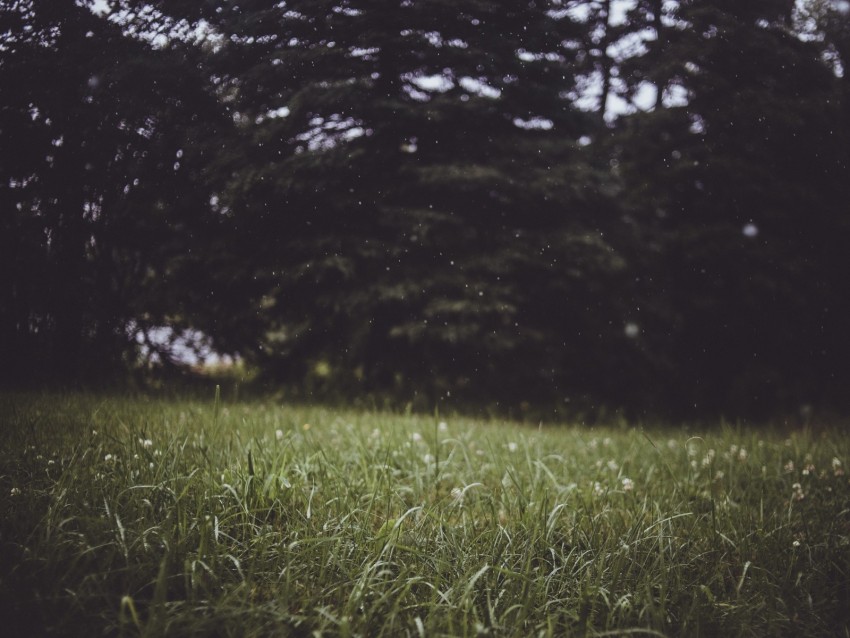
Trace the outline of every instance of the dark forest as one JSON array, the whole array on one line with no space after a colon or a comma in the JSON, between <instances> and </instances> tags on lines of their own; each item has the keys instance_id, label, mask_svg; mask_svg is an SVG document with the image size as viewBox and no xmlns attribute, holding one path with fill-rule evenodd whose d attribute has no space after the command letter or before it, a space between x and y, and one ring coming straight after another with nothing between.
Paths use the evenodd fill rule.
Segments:
<instances>
[{"instance_id":1,"label":"dark forest","mask_svg":"<svg viewBox=\"0 0 850 638\"><path fill-rule=\"evenodd\" d=\"M530 405L561 411L623 410L626 414L690 418L722 414L761 419L815 409L847 413L850 378L850 216L850 2L818 0L537 0L518 2L483 0L100 1L16 0L0 3L0 378L4 386L94 386L191 367L211 351L254 372L257 384L307 397L388 396L429 409L440 402L513 408Z\"/></svg>"}]
</instances>

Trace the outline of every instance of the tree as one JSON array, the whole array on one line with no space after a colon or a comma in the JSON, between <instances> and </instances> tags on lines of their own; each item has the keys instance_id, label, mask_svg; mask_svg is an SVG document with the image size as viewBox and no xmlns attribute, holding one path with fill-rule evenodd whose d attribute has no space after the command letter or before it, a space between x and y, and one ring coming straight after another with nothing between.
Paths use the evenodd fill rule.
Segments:
<instances>
[{"instance_id":1,"label":"tree","mask_svg":"<svg viewBox=\"0 0 850 638\"><path fill-rule=\"evenodd\" d=\"M677 81L685 98L669 108L631 118L619 142L629 188L640 195L644 229L655 228L663 256L646 276L653 281L653 306L670 312L657 326L677 372L676 394L682 408L758 414L836 398L837 380L846 378L847 337L832 324L832 316L847 316L841 286L848 272L839 255L848 230L840 210L846 197L846 152L836 79L811 42L802 41L791 29L791 2L738 3L683 2L679 14L684 28L669 45L668 54L682 63Z\"/></svg>"},{"instance_id":2,"label":"tree","mask_svg":"<svg viewBox=\"0 0 850 638\"><path fill-rule=\"evenodd\" d=\"M30 1L5 4L1 11L0 85L4 86L0 140L5 152L0 170L0 199L3 203L3 281L0 341L4 360L3 373L11 379L51 379L63 382L108 375L134 355L131 327L185 315L183 288L191 290L180 274L191 260L191 237L210 227L209 210L195 159L196 146L186 143L189 136L214 119L217 108L177 50L157 49L126 35L119 24L94 14L89 6L71 2Z\"/></svg>"}]
</instances>

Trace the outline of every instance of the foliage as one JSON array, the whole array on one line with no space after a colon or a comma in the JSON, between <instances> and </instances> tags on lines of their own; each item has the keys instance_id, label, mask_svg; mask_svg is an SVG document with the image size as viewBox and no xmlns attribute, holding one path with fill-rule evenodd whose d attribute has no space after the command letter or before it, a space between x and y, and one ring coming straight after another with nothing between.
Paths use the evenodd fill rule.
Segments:
<instances>
[{"instance_id":1,"label":"foliage","mask_svg":"<svg viewBox=\"0 0 850 638\"><path fill-rule=\"evenodd\" d=\"M727 413L765 417L806 407L845 409L850 355L845 288L850 131L845 4L838 2L643 0L630 4L549 0L509 5L493 0L408 0L390 5L372 0L206 2L115 0L106 4L14 2L0 9L0 81L4 89L0 141L10 151L0 165L3 287L0 291L0 348L7 382L109 378L141 358L179 364L180 343L197 339L256 368L267 383L346 394L389 393L434 404L449 394L467 401L612 406L640 414L687 416Z\"/></svg>"}]
</instances>

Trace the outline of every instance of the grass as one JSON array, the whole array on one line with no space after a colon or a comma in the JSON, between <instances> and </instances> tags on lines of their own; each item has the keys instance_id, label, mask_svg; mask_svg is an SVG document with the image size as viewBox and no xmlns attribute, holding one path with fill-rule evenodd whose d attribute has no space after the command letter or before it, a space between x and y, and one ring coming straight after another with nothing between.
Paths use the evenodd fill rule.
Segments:
<instances>
[{"instance_id":1,"label":"grass","mask_svg":"<svg viewBox=\"0 0 850 638\"><path fill-rule=\"evenodd\" d=\"M192 402L68 395L0 394L0 620L6 636L629 636L811 636L850 636L850 484L843 470L850 459L850 437L839 428L773 431L723 425L709 430L524 426L514 423L253 403Z\"/></svg>"}]
</instances>

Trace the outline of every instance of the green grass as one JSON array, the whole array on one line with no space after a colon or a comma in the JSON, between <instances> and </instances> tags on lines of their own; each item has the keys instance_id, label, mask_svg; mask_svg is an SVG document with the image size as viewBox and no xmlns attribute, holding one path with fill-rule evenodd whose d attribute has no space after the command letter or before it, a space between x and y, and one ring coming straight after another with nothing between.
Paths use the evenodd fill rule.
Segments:
<instances>
[{"instance_id":1,"label":"green grass","mask_svg":"<svg viewBox=\"0 0 850 638\"><path fill-rule=\"evenodd\" d=\"M725 426L707 430L541 426L385 413L353 412L265 403L188 402L67 395L0 394L0 614L4 635L121 636L564 636L684 635L693 636L850 636L850 485L843 471L850 460L850 437L839 428L774 431Z\"/></svg>"}]
</instances>

